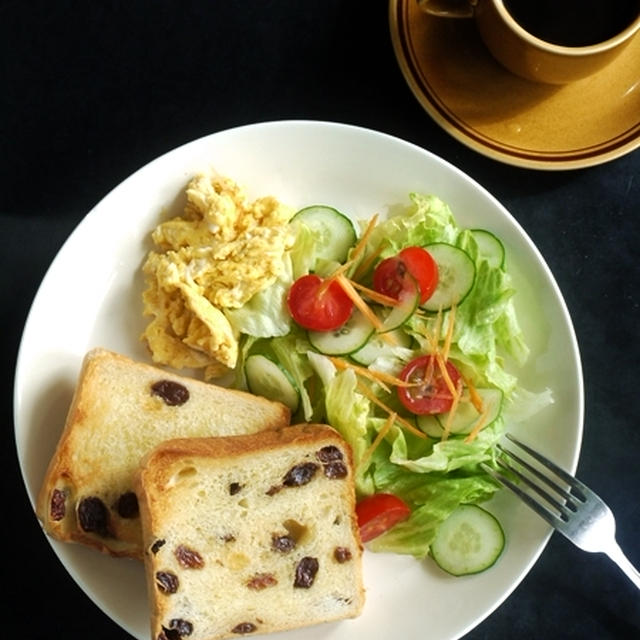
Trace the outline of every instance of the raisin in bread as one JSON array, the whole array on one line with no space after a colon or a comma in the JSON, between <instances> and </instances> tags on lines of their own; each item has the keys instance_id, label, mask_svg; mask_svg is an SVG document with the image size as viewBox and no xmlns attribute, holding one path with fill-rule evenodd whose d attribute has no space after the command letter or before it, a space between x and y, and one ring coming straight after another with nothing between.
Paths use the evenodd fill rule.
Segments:
<instances>
[{"instance_id":1,"label":"raisin in bread","mask_svg":"<svg viewBox=\"0 0 640 640\"><path fill-rule=\"evenodd\" d=\"M56 539L85 544L112 555L142 558L141 529L137 500L133 486L133 477L142 456L161 442L171 438L249 433L290 424L290 413L285 406L262 398L169 373L163 370L103 349L94 349L85 356L64 429L47 471L37 502L37 512L46 532Z\"/></svg>"},{"instance_id":2,"label":"raisin in bread","mask_svg":"<svg viewBox=\"0 0 640 640\"><path fill-rule=\"evenodd\" d=\"M304 424L252 435L217 438L177 440L161 444L144 460L136 482L144 533L145 561L151 613L152 640L214 640L246 634L271 632L359 616L364 603L361 563L362 549L355 514L355 496L351 451L339 434L327 425Z\"/></svg>"}]
</instances>

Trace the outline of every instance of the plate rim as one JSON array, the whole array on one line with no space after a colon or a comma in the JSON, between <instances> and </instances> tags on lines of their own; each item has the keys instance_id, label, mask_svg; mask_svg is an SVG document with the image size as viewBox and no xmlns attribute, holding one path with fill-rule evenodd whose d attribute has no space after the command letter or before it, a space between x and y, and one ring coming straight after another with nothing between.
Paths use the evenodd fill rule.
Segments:
<instances>
[{"instance_id":1,"label":"plate rim","mask_svg":"<svg viewBox=\"0 0 640 640\"><path fill-rule=\"evenodd\" d=\"M34 297L26 319L16 360L14 391L14 435L17 439L19 425L20 401L19 382L24 378L22 354L24 341L41 292L47 285L55 264L73 237L81 232L81 227L90 216L100 214L103 203L136 176L164 158L188 147L204 145L220 136L233 136L234 132L265 127L326 127L359 135L374 136L388 143L408 147L413 151L428 157L467 182L475 190L481 191L502 214L506 214L524 241L528 243L540 262L561 306L561 310L572 338L572 350L577 363L577 389L579 400L577 423L578 431L571 458L571 471L575 471L581 450L584 416L584 387L579 349L572 321L563 296L548 265L526 232L501 202L476 180L448 161L416 144L387 133L352 124L318 120L274 120L241 125L209 134L188 142L164 153L146 163L114 187L85 214L59 249L45 273ZM516 576L511 578L510 585L481 617L470 621L466 629L454 637L460 637L479 624L504 602L527 574L543 552L551 534L549 531L538 543L536 552ZM133 633L122 619L106 612L101 604L96 601L94 592L87 586L78 572L63 562L68 573L102 611L111 617L115 623ZM21 473L30 499L31 495L28 487L22 458L18 449ZM46 538L61 561L57 548L62 546L66 549L67 545Z\"/></svg>"},{"instance_id":2,"label":"plate rim","mask_svg":"<svg viewBox=\"0 0 640 640\"><path fill-rule=\"evenodd\" d=\"M406 21L403 12L408 12L408 0L389 0L388 12L389 26L393 48L396 60L404 78L415 98L431 118L444 130L457 140L469 148L491 159L517 167L550 171L578 169L600 165L624 156L640 148L640 120L624 132L599 144L587 146L574 151L544 152L514 147L510 144L502 143L483 134L455 117L454 113L448 110L439 95L421 82L417 64L407 50L408 44L404 30ZM593 153L593 148L607 144L600 153ZM640 33L635 37L640 39Z\"/></svg>"}]
</instances>

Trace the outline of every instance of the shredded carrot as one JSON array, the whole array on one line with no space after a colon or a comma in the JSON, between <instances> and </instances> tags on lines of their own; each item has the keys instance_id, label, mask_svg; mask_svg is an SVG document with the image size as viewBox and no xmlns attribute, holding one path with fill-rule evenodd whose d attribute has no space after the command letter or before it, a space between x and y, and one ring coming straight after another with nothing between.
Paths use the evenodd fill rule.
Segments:
<instances>
[{"instance_id":1,"label":"shredded carrot","mask_svg":"<svg viewBox=\"0 0 640 640\"><path fill-rule=\"evenodd\" d=\"M386 244L383 240L377 248L368 255L365 258L358 266L355 271L352 275L352 279L358 279L364 275L369 269L373 263L382 252Z\"/></svg>"},{"instance_id":2,"label":"shredded carrot","mask_svg":"<svg viewBox=\"0 0 640 640\"><path fill-rule=\"evenodd\" d=\"M317 296L318 299L322 299L327 292L330 286L334 281L333 276L323 280L318 289Z\"/></svg>"},{"instance_id":3,"label":"shredded carrot","mask_svg":"<svg viewBox=\"0 0 640 640\"><path fill-rule=\"evenodd\" d=\"M439 308L436 318L436 324L432 334L430 337L431 346L431 350L433 353L437 353L439 349L439 341L441 332L442 324L442 312Z\"/></svg>"},{"instance_id":4,"label":"shredded carrot","mask_svg":"<svg viewBox=\"0 0 640 640\"><path fill-rule=\"evenodd\" d=\"M471 380L463 376L463 379L469 393L469 399L470 401L478 412L478 413L482 413L484 409L483 402L475 387L475 386Z\"/></svg>"},{"instance_id":5,"label":"shredded carrot","mask_svg":"<svg viewBox=\"0 0 640 640\"><path fill-rule=\"evenodd\" d=\"M393 410L375 396L367 386L359 382L357 383L358 389L369 399L389 414L394 413ZM396 421L398 422L408 430L418 437L426 439L426 435L415 427L405 419L399 416L396 416Z\"/></svg>"},{"instance_id":6,"label":"shredded carrot","mask_svg":"<svg viewBox=\"0 0 640 640\"><path fill-rule=\"evenodd\" d=\"M350 267L354 261L350 260L339 266L328 276L324 280L319 290L319 298L323 295L331 284L333 282L338 279L338 276L343 275Z\"/></svg>"},{"instance_id":7,"label":"shredded carrot","mask_svg":"<svg viewBox=\"0 0 640 640\"><path fill-rule=\"evenodd\" d=\"M397 417L397 413L391 413L383 426L377 434L371 445L367 448L358 464L359 468L364 468L378 446L387 434Z\"/></svg>"},{"instance_id":8,"label":"shredded carrot","mask_svg":"<svg viewBox=\"0 0 640 640\"><path fill-rule=\"evenodd\" d=\"M355 261L364 249L367 242L379 218L379 214L375 214L369 221L365 230L360 238L358 242L352 251L350 257L351 262Z\"/></svg>"},{"instance_id":9,"label":"shredded carrot","mask_svg":"<svg viewBox=\"0 0 640 640\"><path fill-rule=\"evenodd\" d=\"M467 436L464 441L465 443L469 443L473 441L485 425L489 414L489 407L482 413L476 424L472 430Z\"/></svg>"},{"instance_id":10,"label":"shredded carrot","mask_svg":"<svg viewBox=\"0 0 640 640\"><path fill-rule=\"evenodd\" d=\"M385 383L400 387L413 387L418 386L418 383L413 383L402 380L385 372L378 371L357 365L336 357L329 356L330 361L338 368L343 369L349 368L353 370L358 374L380 384L388 393L390 390Z\"/></svg>"},{"instance_id":11,"label":"shredded carrot","mask_svg":"<svg viewBox=\"0 0 640 640\"><path fill-rule=\"evenodd\" d=\"M382 331L384 327L382 322L370 308L358 293L349 279L343 274L338 274L335 278L349 298L353 301L354 305L360 310L376 329L385 341L393 345L397 345L397 341L391 333Z\"/></svg>"},{"instance_id":12,"label":"shredded carrot","mask_svg":"<svg viewBox=\"0 0 640 640\"><path fill-rule=\"evenodd\" d=\"M370 220L363 234L351 252L348 260L343 264L336 268L336 270L329 276L325 279L329 282L335 279L340 275L346 273L356 261L358 257L363 250L366 243L377 222L378 214L375 214Z\"/></svg>"},{"instance_id":13,"label":"shredded carrot","mask_svg":"<svg viewBox=\"0 0 640 640\"><path fill-rule=\"evenodd\" d=\"M459 387L453 395L453 399L451 407L447 416L447 419L443 428L443 432L441 437L441 441L446 441L449 436L452 422L458 407L461 396L461 390Z\"/></svg>"},{"instance_id":14,"label":"shredded carrot","mask_svg":"<svg viewBox=\"0 0 640 640\"><path fill-rule=\"evenodd\" d=\"M338 275L346 273L346 272L354 261L350 260L343 264L336 268L336 269L329 277L329 279L335 279Z\"/></svg>"},{"instance_id":15,"label":"shredded carrot","mask_svg":"<svg viewBox=\"0 0 640 640\"><path fill-rule=\"evenodd\" d=\"M373 312L357 292L350 281L342 274L340 273L335 276L335 278L349 298L353 301L354 305L366 316L374 327L378 330L382 329L382 322Z\"/></svg>"},{"instance_id":16,"label":"shredded carrot","mask_svg":"<svg viewBox=\"0 0 640 640\"><path fill-rule=\"evenodd\" d=\"M363 285L351 279L350 278L351 283L357 290L361 291L374 301L387 306L395 306L399 305L399 300L386 295L382 294Z\"/></svg>"},{"instance_id":17,"label":"shredded carrot","mask_svg":"<svg viewBox=\"0 0 640 640\"><path fill-rule=\"evenodd\" d=\"M429 329L426 325L419 325L414 328L416 332L422 336L426 340L427 344L425 351L427 353L433 353L437 348L437 346L434 350L434 345L437 344L437 340L434 341L434 335ZM419 306L413 314L419 314L420 312Z\"/></svg>"},{"instance_id":18,"label":"shredded carrot","mask_svg":"<svg viewBox=\"0 0 640 640\"><path fill-rule=\"evenodd\" d=\"M458 409L460 401L460 396L458 395L453 397L452 405L448 413L443 432L441 439L443 441L447 440L450 434L451 430L451 426Z\"/></svg>"},{"instance_id":19,"label":"shredded carrot","mask_svg":"<svg viewBox=\"0 0 640 640\"><path fill-rule=\"evenodd\" d=\"M431 357L428 361L424 373L422 381L424 385L430 385L432 381L435 368L435 358Z\"/></svg>"},{"instance_id":20,"label":"shredded carrot","mask_svg":"<svg viewBox=\"0 0 640 640\"><path fill-rule=\"evenodd\" d=\"M337 368L344 369L350 368L358 374L370 380L379 384L386 392L390 393L390 389L383 380L379 379L368 369L351 364L337 358L330 357L329 359L335 364Z\"/></svg>"},{"instance_id":21,"label":"shredded carrot","mask_svg":"<svg viewBox=\"0 0 640 640\"><path fill-rule=\"evenodd\" d=\"M456 311L456 306L457 305L453 304L450 310L448 320L447 332L445 338L444 344L442 348L442 353L444 361L446 362L448 358L451 345L452 341L454 326Z\"/></svg>"},{"instance_id":22,"label":"shredded carrot","mask_svg":"<svg viewBox=\"0 0 640 640\"><path fill-rule=\"evenodd\" d=\"M447 369L445 361L441 353L436 353L435 358L439 368L444 381L452 396L456 396L459 395L459 391L454 384L451 378Z\"/></svg>"}]
</instances>

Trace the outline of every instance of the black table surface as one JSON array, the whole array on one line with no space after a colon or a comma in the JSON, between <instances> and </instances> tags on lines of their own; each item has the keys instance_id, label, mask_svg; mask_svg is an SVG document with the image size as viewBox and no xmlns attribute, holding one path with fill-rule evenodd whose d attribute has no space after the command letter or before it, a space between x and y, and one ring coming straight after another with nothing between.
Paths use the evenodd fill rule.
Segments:
<instances>
[{"instance_id":1,"label":"black table surface","mask_svg":"<svg viewBox=\"0 0 640 640\"><path fill-rule=\"evenodd\" d=\"M32 512L19 471L13 434L12 392L15 361L26 314L48 265L83 216L110 190L145 163L182 143L238 125L283 118L337 121L375 129L408 140L450 161L485 187L505 205L537 245L556 278L572 316L581 352L585 387L585 428L578 475L601 494L617 516L618 540L632 562L640 567L640 340L640 283L638 217L640 213L640 151L595 167L566 171L536 171L499 163L460 144L435 124L414 98L404 80L391 48L386 2L251 0L240 2L206 1L6 0L0 3L0 214L2 317L1 345L5 435L2 456L3 529L5 558L2 633L4 637L124 640L130 636L96 607L73 581L50 549ZM538 562L504 603L465 637L471 640L487 638L616 639L640 637L640 593L606 557L579 551L559 534L554 534ZM431 638L426 619L423 638Z\"/></svg>"}]
</instances>

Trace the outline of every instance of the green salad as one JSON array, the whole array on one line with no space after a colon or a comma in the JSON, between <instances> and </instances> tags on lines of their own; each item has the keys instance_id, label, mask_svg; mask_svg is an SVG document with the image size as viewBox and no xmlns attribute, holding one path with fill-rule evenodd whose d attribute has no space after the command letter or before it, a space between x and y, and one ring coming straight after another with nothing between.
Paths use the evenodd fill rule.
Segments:
<instances>
[{"instance_id":1,"label":"green salad","mask_svg":"<svg viewBox=\"0 0 640 640\"><path fill-rule=\"evenodd\" d=\"M499 533L484 534L492 551L461 569L450 568L434 550L448 545L436 538L462 511L485 502L500 488L480 464L496 465L497 445L508 425L527 419L553 401L551 391L533 392L521 387L515 372L526 363L529 351L514 308L514 289L503 244L490 230L460 228L447 204L433 195L412 193L406 210L381 221L374 218L359 225L334 208L319 204L300 210L289 223L295 227L295 242L286 255L285 275L240 308L224 311L236 332L242 336L235 386L285 402L291 408L293 420L326 422L339 431L352 448L363 538L369 550L407 554L422 558L431 553L450 573L471 573L491 565L501 548ZM453 529L461 541L470 522L474 531L474 514Z\"/></svg>"}]
</instances>

